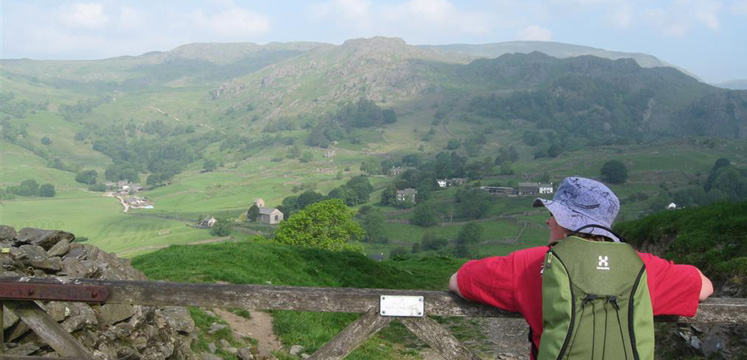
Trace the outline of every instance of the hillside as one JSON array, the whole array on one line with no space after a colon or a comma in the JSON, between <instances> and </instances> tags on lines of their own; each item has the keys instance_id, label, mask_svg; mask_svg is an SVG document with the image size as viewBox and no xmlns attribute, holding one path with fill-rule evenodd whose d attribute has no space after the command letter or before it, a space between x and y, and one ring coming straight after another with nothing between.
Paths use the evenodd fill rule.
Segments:
<instances>
[{"instance_id":1,"label":"hillside","mask_svg":"<svg viewBox=\"0 0 747 360\"><path fill-rule=\"evenodd\" d=\"M328 251L264 243L243 242L228 244L174 247L133 259L133 266L144 272L150 279L186 282L222 282L234 284L289 285L299 286L445 290L450 274L457 270L463 261L449 258L426 258L395 262L374 262L357 253ZM311 354L356 319L357 314L317 313L286 311L272 311L273 329L286 349L299 343ZM414 359L425 346L399 324L386 328L365 343L347 358L353 359ZM472 325L459 323L461 336L479 336L479 330Z\"/></svg>"},{"instance_id":2,"label":"hillside","mask_svg":"<svg viewBox=\"0 0 747 360\"><path fill-rule=\"evenodd\" d=\"M615 227L634 246L667 258L679 263L694 264L716 282L717 290L731 296L747 296L747 211L747 202L739 203L720 203L698 208L692 208L665 212L634 221L619 224Z\"/></svg>"},{"instance_id":3,"label":"hillside","mask_svg":"<svg viewBox=\"0 0 747 360\"><path fill-rule=\"evenodd\" d=\"M634 200L622 210L629 219L649 213L654 199L665 188L672 192L703 184L714 161L726 157L739 169L747 163L745 147L747 112L744 91L732 91L706 85L671 67L643 67L629 58L611 60L589 55L559 58L538 52L506 54L488 59L433 48L412 46L397 38L351 39L339 46L319 43L225 44L188 44L170 51L93 61L3 60L0 66L2 138L1 223L67 228L112 251L126 251L171 243L188 243L212 239L207 231L183 226L203 214L234 218L258 197L275 207L290 196L313 190L324 196L355 176L368 176L374 189L366 205L376 205L385 187L396 180L389 171L392 167L417 168L428 176L468 177L472 185L514 186L523 180L556 182L571 174L597 177L604 161L623 160L630 170L630 181L614 189ZM492 244L488 253L504 253L507 249L533 243L543 226L541 216L526 213L522 199L492 199L484 222L496 235L481 239ZM393 244L368 246L379 254L398 246L408 248L430 230L407 223L412 211L379 205L387 215L386 235ZM120 180L139 182L147 188L141 195L155 202L155 209L123 213L118 201L101 193L101 183ZM467 219L453 218L455 190L434 191L437 215L450 221L439 230L453 240ZM14 196L8 189L28 180L56 187L54 198ZM74 179L93 170L98 189ZM555 44L531 44L551 53ZM526 223L530 231L519 233Z\"/></svg>"},{"instance_id":4,"label":"hillside","mask_svg":"<svg viewBox=\"0 0 747 360\"><path fill-rule=\"evenodd\" d=\"M476 44L424 45L420 47L426 48L437 49L446 52L454 52L466 54L481 58L496 58L506 54L518 53L527 54L534 52L540 52L553 57L560 58L565 58L589 55L602 58L614 60L626 58L633 59L642 67L657 67L672 66L651 55L640 53L631 53L612 51L585 46L555 42L537 41L512 41L490 44Z\"/></svg>"}]
</instances>

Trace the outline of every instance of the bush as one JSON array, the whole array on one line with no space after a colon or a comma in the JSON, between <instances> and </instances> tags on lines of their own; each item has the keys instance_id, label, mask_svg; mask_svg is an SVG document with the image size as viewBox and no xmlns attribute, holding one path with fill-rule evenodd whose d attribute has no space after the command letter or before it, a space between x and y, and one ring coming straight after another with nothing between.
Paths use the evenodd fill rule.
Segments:
<instances>
[{"instance_id":1,"label":"bush","mask_svg":"<svg viewBox=\"0 0 747 360\"><path fill-rule=\"evenodd\" d=\"M76 177L75 179L77 182L89 185L93 185L97 183L97 179L98 173L94 170L84 170L80 172L79 172Z\"/></svg>"},{"instance_id":2,"label":"bush","mask_svg":"<svg viewBox=\"0 0 747 360\"><path fill-rule=\"evenodd\" d=\"M419 226L426 227L432 226L438 224L439 219L435 211L433 204L428 203L424 203L416 207L410 219L412 223Z\"/></svg>"},{"instance_id":3,"label":"bush","mask_svg":"<svg viewBox=\"0 0 747 360\"><path fill-rule=\"evenodd\" d=\"M210 230L210 235L221 237L230 235L233 227L233 223L227 219L223 218L217 220Z\"/></svg>"},{"instance_id":4,"label":"bush","mask_svg":"<svg viewBox=\"0 0 747 360\"><path fill-rule=\"evenodd\" d=\"M280 224L274 240L279 243L298 246L319 248L331 250L346 250L354 248L347 244L351 241L358 240L365 236L365 232L361 226L353 220L353 214L340 199L330 199L312 204L296 213L289 219Z\"/></svg>"},{"instance_id":5,"label":"bush","mask_svg":"<svg viewBox=\"0 0 747 360\"><path fill-rule=\"evenodd\" d=\"M42 185L39 188L39 196L44 197L54 197L56 194L55 187L51 184L47 183Z\"/></svg>"},{"instance_id":6,"label":"bush","mask_svg":"<svg viewBox=\"0 0 747 360\"><path fill-rule=\"evenodd\" d=\"M605 163L600 170L600 174L603 181L613 184L622 184L626 182L628 178L628 170L625 164L617 160L610 160Z\"/></svg>"},{"instance_id":7,"label":"bush","mask_svg":"<svg viewBox=\"0 0 747 360\"><path fill-rule=\"evenodd\" d=\"M403 247L399 247L392 249L390 252L390 259L397 261L407 259L409 256L408 251Z\"/></svg>"}]
</instances>

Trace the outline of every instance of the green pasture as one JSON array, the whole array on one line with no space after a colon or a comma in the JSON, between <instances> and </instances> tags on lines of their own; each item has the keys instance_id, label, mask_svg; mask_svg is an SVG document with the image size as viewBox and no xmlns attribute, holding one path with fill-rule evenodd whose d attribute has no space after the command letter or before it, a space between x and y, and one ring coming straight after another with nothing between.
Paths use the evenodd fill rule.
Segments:
<instances>
[{"instance_id":1,"label":"green pasture","mask_svg":"<svg viewBox=\"0 0 747 360\"><path fill-rule=\"evenodd\" d=\"M47 152L50 159L59 158L67 165L83 169L95 169L103 176L104 169L111 163L110 159L104 155L92 149L91 143L78 142L73 139L77 131L83 130L86 126L76 123L67 122L59 114L48 112L38 112L35 114L30 115L23 121L29 125L28 131L30 135L26 140L34 146ZM53 141L50 145L45 145L41 144L41 139L46 136Z\"/></svg>"},{"instance_id":2,"label":"green pasture","mask_svg":"<svg viewBox=\"0 0 747 360\"><path fill-rule=\"evenodd\" d=\"M6 62L0 65L0 71L3 75L0 79L0 88L4 92L6 91L14 93L15 97L11 102L25 100L34 103L49 101L52 108L61 103L67 103L76 101L84 97L66 90L62 90L45 84L32 82L12 74L6 73Z\"/></svg>"},{"instance_id":3,"label":"green pasture","mask_svg":"<svg viewBox=\"0 0 747 360\"><path fill-rule=\"evenodd\" d=\"M33 153L21 147L4 141L0 141L0 186L16 185L27 179L35 179L39 184L48 183L55 185L57 192L62 192L66 190L86 189L83 185L74 181L75 174L68 172L48 167L46 161Z\"/></svg>"},{"instance_id":4,"label":"green pasture","mask_svg":"<svg viewBox=\"0 0 747 360\"><path fill-rule=\"evenodd\" d=\"M237 242L194 246L176 246L134 258L131 264L144 272L150 279L184 282L225 282L233 284L285 285L302 286L413 289L445 290L450 276L460 267L464 260L438 257L417 258L393 262L377 262L369 260L360 254L349 252L334 252L290 246L283 246L264 241ZM273 311L274 331L285 346L300 344L307 348L307 352L313 352L357 318L354 314L318 313L290 311ZM420 359L419 350L425 346L400 325L394 325L386 328L366 342L347 358L352 359Z\"/></svg>"},{"instance_id":5,"label":"green pasture","mask_svg":"<svg viewBox=\"0 0 747 360\"><path fill-rule=\"evenodd\" d=\"M183 243L211 238L207 231L187 227L184 222L174 221L151 217L124 214L118 200L112 197L101 197L99 192L97 195L75 198L44 198L4 200L0 210L0 223L11 226L19 230L25 227L33 227L45 229L59 229L73 233L79 238L83 237L88 238L87 243L101 248L109 252L121 253L135 249L151 249L158 246Z\"/></svg>"},{"instance_id":6,"label":"green pasture","mask_svg":"<svg viewBox=\"0 0 747 360\"><path fill-rule=\"evenodd\" d=\"M131 119L137 123L142 123L155 120L162 120L172 125L183 124L212 123L213 113L206 113L206 109L212 110L205 101L208 97L209 87L190 88L166 88L150 89L146 91L131 92L117 94L111 102L101 105L94 109L88 117L88 121L98 121L102 117L112 120L127 121Z\"/></svg>"}]
</instances>

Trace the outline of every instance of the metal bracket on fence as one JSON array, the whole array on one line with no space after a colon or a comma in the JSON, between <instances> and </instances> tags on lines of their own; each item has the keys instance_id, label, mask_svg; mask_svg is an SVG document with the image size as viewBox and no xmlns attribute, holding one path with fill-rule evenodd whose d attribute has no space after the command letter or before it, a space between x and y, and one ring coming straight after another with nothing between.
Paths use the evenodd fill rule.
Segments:
<instances>
[{"instance_id":1,"label":"metal bracket on fence","mask_svg":"<svg viewBox=\"0 0 747 360\"><path fill-rule=\"evenodd\" d=\"M381 316L396 317L424 317L424 296L409 296L387 295L380 295L380 309L379 313Z\"/></svg>"},{"instance_id":2,"label":"metal bracket on fence","mask_svg":"<svg viewBox=\"0 0 747 360\"><path fill-rule=\"evenodd\" d=\"M0 282L0 300L32 300L55 301L66 301L96 303L102 303L106 301L111 293L107 286L95 285L63 284L31 283L7 282Z\"/></svg>"}]
</instances>

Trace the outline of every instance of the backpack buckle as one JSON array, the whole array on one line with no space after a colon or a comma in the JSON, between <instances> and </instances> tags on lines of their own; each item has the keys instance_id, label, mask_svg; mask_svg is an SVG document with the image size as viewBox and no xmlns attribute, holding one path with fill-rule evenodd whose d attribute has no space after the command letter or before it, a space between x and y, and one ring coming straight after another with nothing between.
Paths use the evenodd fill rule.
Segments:
<instances>
[{"instance_id":1,"label":"backpack buckle","mask_svg":"<svg viewBox=\"0 0 747 360\"><path fill-rule=\"evenodd\" d=\"M608 300L607 302L612 304L615 308L617 310L621 309L620 308L618 301L616 296L608 296L607 299Z\"/></svg>"}]
</instances>

